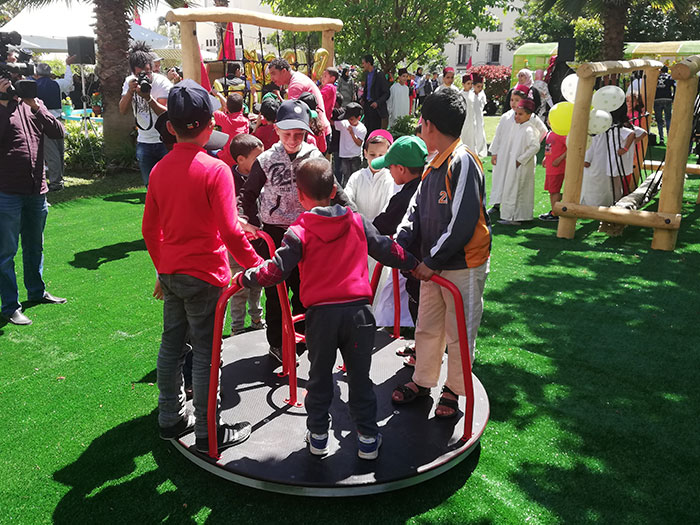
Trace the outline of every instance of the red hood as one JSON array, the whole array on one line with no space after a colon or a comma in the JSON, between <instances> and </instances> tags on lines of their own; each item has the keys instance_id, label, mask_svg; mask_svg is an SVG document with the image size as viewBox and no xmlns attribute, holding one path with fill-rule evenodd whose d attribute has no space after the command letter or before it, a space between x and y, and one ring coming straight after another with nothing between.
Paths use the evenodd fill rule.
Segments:
<instances>
[{"instance_id":1,"label":"red hood","mask_svg":"<svg viewBox=\"0 0 700 525\"><path fill-rule=\"evenodd\" d=\"M307 233L315 236L325 243L332 242L345 235L353 222L352 215L348 213L348 209L339 205L325 207L317 207L310 211L305 213L298 219L298 223L302 226Z\"/></svg>"}]
</instances>

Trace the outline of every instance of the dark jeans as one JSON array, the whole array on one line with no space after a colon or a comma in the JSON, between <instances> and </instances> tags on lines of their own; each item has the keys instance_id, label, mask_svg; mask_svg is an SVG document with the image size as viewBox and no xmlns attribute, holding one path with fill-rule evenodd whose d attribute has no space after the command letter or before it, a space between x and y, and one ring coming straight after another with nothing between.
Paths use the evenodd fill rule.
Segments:
<instances>
[{"instance_id":1,"label":"dark jeans","mask_svg":"<svg viewBox=\"0 0 700 525\"><path fill-rule=\"evenodd\" d=\"M406 281L405 285L408 296L408 303L409 311L415 327L417 322L420 291L420 280L417 279L410 274L406 274Z\"/></svg>"},{"instance_id":2,"label":"dark jeans","mask_svg":"<svg viewBox=\"0 0 700 525\"><path fill-rule=\"evenodd\" d=\"M281 348L282 344L282 312L276 286L265 288L266 303L265 306L265 317L267 325L266 333L269 346ZM299 271L296 267L291 273L285 282L288 288L292 293L291 305L293 315L299 315L306 311L301 302L299 294L300 280ZM264 224L262 229L272 237L275 247L279 247L286 229L282 227L272 225ZM295 324L295 328L298 333L304 333L304 322Z\"/></svg>"},{"instance_id":3,"label":"dark jeans","mask_svg":"<svg viewBox=\"0 0 700 525\"><path fill-rule=\"evenodd\" d=\"M183 385L183 366L189 347L186 343L188 335L192 350L192 377L194 414L196 419L195 434L197 438L207 438L207 416L211 355L214 327L215 308L223 289L191 276L183 274L160 274L159 277L164 295L163 326L162 338L157 361L157 380L159 391L159 425L165 427L175 425L185 414L185 395Z\"/></svg>"},{"instance_id":4,"label":"dark jeans","mask_svg":"<svg viewBox=\"0 0 700 525\"><path fill-rule=\"evenodd\" d=\"M659 99L654 102L654 109L660 140L664 142L664 131L667 134L670 127L672 107L672 99Z\"/></svg>"},{"instance_id":5,"label":"dark jeans","mask_svg":"<svg viewBox=\"0 0 700 525\"><path fill-rule=\"evenodd\" d=\"M364 106L364 117L363 122L367 130L367 137L374 130L382 128L382 119L377 109L371 107L371 102L367 101Z\"/></svg>"},{"instance_id":6,"label":"dark jeans","mask_svg":"<svg viewBox=\"0 0 700 525\"><path fill-rule=\"evenodd\" d=\"M43 298L45 286L42 276L43 270L43 233L48 212L48 207L45 195L17 195L0 192L0 295L2 316L9 317L17 310L21 308L15 271L14 260L18 250L20 236L22 244L22 254L25 286L29 300L37 300Z\"/></svg>"},{"instance_id":7,"label":"dark jeans","mask_svg":"<svg viewBox=\"0 0 700 525\"><path fill-rule=\"evenodd\" d=\"M358 156L359 157L345 158L340 158L340 168L341 176L339 179L340 185L344 188L347 184L350 177L353 173L361 169L362 163L362 158Z\"/></svg>"},{"instance_id":8,"label":"dark jeans","mask_svg":"<svg viewBox=\"0 0 700 525\"><path fill-rule=\"evenodd\" d=\"M307 412L307 427L312 433L322 434L327 432L329 427L329 416L328 411L334 395L333 370L339 348L347 370L350 413L359 433L369 436L376 436L378 432L376 420L377 406L373 383L369 375L376 327L370 306L366 303L355 303L317 306L309 308L306 315L307 331L307 345L311 364L306 389L305 405Z\"/></svg>"},{"instance_id":9,"label":"dark jeans","mask_svg":"<svg viewBox=\"0 0 700 525\"><path fill-rule=\"evenodd\" d=\"M163 158L168 152L166 146L161 142L153 144L137 142L136 145L136 158L138 162L143 182L146 187L148 187L150 174L155 164Z\"/></svg>"}]
</instances>

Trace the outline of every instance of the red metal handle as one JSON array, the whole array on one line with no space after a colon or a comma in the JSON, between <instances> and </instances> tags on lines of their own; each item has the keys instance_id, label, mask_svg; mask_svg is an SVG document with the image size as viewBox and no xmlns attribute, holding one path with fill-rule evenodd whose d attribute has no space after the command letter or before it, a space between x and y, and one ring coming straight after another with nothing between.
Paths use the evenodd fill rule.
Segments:
<instances>
[{"instance_id":1,"label":"red metal handle","mask_svg":"<svg viewBox=\"0 0 700 525\"><path fill-rule=\"evenodd\" d=\"M229 299L242 288L238 283L238 274L232 279L232 285L223 292L218 301L215 312L214 330L212 348L209 389L207 420L209 451L209 456L217 460L219 459L217 439L218 413L218 399L219 377L221 354L222 338L224 318Z\"/></svg>"},{"instance_id":2,"label":"red metal handle","mask_svg":"<svg viewBox=\"0 0 700 525\"><path fill-rule=\"evenodd\" d=\"M394 301L394 327L392 337L396 339L400 339L401 309L400 299L399 278L399 270L396 268L392 268L393 295Z\"/></svg>"},{"instance_id":3,"label":"red metal handle","mask_svg":"<svg viewBox=\"0 0 700 525\"><path fill-rule=\"evenodd\" d=\"M436 274L431 277L432 281L449 290L453 296L457 322L460 350L466 397L465 422L462 440L467 442L472 436L472 429L474 405L474 396L472 376L472 367L469 349L468 337L464 312L463 298L458 288L450 281Z\"/></svg>"}]
</instances>

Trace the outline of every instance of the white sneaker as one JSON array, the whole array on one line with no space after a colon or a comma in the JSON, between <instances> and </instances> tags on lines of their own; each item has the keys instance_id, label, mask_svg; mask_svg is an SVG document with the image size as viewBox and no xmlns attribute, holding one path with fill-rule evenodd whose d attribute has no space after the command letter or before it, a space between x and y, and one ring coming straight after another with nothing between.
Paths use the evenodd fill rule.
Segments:
<instances>
[{"instance_id":1,"label":"white sneaker","mask_svg":"<svg viewBox=\"0 0 700 525\"><path fill-rule=\"evenodd\" d=\"M379 453L379 449L382 443L382 436L379 432L376 436L366 436L358 433L358 456L360 459L373 460L377 458Z\"/></svg>"},{"instance_id":2,"label":"white sneaker","mask_svg":"<svg viewBox=\"0 0 700 525\"><path fill-rule=\"evenodd\" d=\"M327 455L329 451L328 442L328 433L320 434L311 433L308 429L304 440L309 444L309 450L311 454L318 456L323 456Z\"/></svg>"}]
</instances>

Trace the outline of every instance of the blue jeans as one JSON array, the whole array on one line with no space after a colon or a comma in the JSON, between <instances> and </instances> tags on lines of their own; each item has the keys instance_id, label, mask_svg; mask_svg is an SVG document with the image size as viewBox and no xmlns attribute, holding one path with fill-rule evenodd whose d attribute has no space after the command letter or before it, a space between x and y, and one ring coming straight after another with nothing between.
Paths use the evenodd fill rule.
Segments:
<instances>
[{"instance_id":1,"label":"blue jeans","mask_svg":"<svg viewBox=\"0 0 700 525\"><path fill-rule=\"evenodd\" d=\"M667 134L670 127L672 106L673 101L670 99L659 99L654 102L654 109L660 140L664 142L664 130Z\"/></svg>"},{"instance_id":2,"label":"blue jeans","mask_svg":"<svg viewBox=\"0 0 700 525\"><path fill-rule=\"evenodd\" d=\"M207 419L210 367L216 305L223 289L191 276L183 274L159 274L164 296L163 327L162 339L157 361L157 382L159 390L159 426L166 427L174 425L180 421L185 414L185 397L182 370L186 355L189 349L186 344L188 332L193 354L192 369L193 403L196 421L195 426L195 434L197 438L207 438Z\"/></svg>"},{"instance_id":3,"label":"blue jeans","mask_svg":"<svg viewBox=\"0 0 700 525\"><path fill-rule=\"evenodd\" d=\"M146 187L148 187L150 174L155 164L163 158L168 152L166 146L162 143L153 143L155 144L136 142L136 158L138 162L143 182Z\"/></svg>"},{"instance_id":4,"label":"blue jeans","mask_svg":"<svg viewBox=\"0 0 700 525\"><path fill-rule=\"evenodd\" d=\"M45 195L16 195L0 192L0 286L1 312L6 318L22 307L20 306L14 262L18 249L20 235L22 242L22 253L25 285L29 300L38 300L43 297L46 287L42 278L43 264L43 233L48 212L48 207Z\"/></svg>"}]
</instances>

